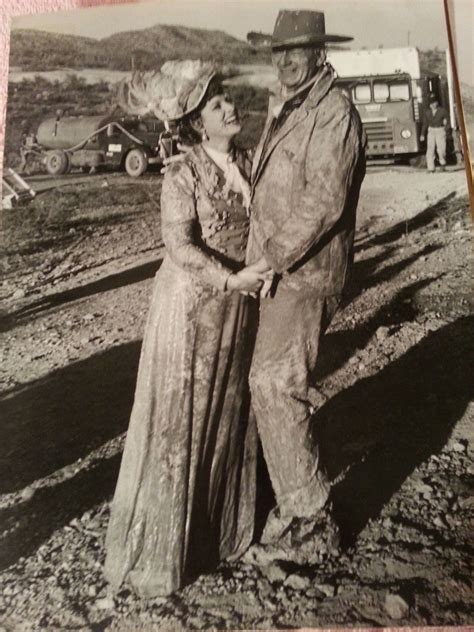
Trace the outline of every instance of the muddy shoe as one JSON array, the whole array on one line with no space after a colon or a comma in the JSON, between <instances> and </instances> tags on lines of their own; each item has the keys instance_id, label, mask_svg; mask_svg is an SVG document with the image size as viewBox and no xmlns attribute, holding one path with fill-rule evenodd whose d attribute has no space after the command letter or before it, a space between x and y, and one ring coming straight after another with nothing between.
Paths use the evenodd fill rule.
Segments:
<instances>
[{"instance_id":1,"label":"muddy shoe","mask_svg":"<svg viewBox=\"0 0 474 632\"><path fill-rule=\"evenodd\" d=\"M289 535L288 547L290 551L294 552L293 558L286 558L301 564L314 564L320 562L324 558L337 556L339 553L340 541L340 534L339 529L330 511L328 510L323 510L314 518L301 518L293 525Z\"/></svg>"},{"instance_id":2,"label":"muddy shoe","mask_svg":"<svg viewBox=\"0 0 474 632\"><path fill-rule=\"evenodd\" d=\"M291 516L289 517L281 517L278 506L270 512L263 532L260 541L261 544L277 543L290 529L295 518Z\"/></svg>"},{"instance_id":3,"label":"muddy shoe","mask_svg":"<svg viewBox=\"0 0 474 632\"><path fill-rule=\"evenodd\" d=\"M249 549L242 559L246 563L262 566L266 566L274 562L281 561L292 562L302 566L319 564L328 557L336 557L339 553L340 538L339 529L330 511L325 509L312 518L293 518L289 527L285 529L281 539L265 544L256 544Z\"/></svg>"}]
</instances>

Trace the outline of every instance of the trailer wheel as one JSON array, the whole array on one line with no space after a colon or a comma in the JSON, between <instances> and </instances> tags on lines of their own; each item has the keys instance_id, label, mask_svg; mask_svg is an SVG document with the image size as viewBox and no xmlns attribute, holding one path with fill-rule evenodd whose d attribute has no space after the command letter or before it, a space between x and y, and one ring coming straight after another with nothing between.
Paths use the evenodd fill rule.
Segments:
<instances>
[{"instance_id":1,"label":"trailer wheel","mask_svg":"<svg viewBox=\"0 0 474 632\"><path fill-rule=\"evenodd\" d=\"M46 168L47 172L51 175L63 175L68 171L69 167L69 160L68 156L64 151L60 150L52 150L47 153L46 160Z\"/></svg>"},{"instance_id":2,"label":"trailer wheel","mask_svg":"<svg viewBox=\"0 0 474 632\"><path fill-rule=\"evenodd\" d=\"M147 169L148 165L148 158L146 154L141 150L137 149L132 149L127 155L125 161L125 167L126 171L130 176L134 177L138 177L142 175Z\"/></svg>"}]
</instances>

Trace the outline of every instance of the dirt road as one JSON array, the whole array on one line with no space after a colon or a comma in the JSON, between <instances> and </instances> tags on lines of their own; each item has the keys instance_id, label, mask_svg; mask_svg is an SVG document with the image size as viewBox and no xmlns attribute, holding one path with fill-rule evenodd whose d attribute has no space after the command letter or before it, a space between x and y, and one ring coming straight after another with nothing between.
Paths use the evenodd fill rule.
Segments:
<instances>
[{"instance_id":1,"label":"dirt road","mask_svg":"<svg viewBox=\"0 0 474 632\"><path fill-rule=\"evenodd\" d=\"M87 630L196 629L397 625L460 625L472 622L472 590L470 572L473 545L469 521L473 516L472 415L472 356L474 322L470 309L472 237L463 171L436 174L389 168L368 173L362 192L356 246L356 265L350 303L337 317L324 341L318 383L327 400L317 419L334 485L335 503L345 538L345 553L317 568L272 564L263 569L241 563L223 566L170 598L146 603L123 590L113 609L104 609L103 548L109 501L114 488L132 398L142 330L153 277L162 256L159 226L159 176L149 176L138 184L104 175L40 194L31 206L7 212L4 223L7 251L3 270L1 331L2 363L0 494L0 619L5 630L68 629ZM271 503L271 492L262 473L258 517L260 530Z\"/></svg>"}]
</instances>

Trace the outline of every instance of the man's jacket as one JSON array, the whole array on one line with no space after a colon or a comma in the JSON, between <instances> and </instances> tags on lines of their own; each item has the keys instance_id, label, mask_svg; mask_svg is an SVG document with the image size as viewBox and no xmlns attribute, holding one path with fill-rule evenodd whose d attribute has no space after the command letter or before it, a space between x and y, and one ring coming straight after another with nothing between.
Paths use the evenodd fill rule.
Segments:
<instances>
[{"instance_id":1,"label":"man's jacket","mask_svg":"<svg viewBox=\"0 0 474 632\"><path fill-rule=\"evenodd\" d=\"M362 127L358 113L348 98L340 91L334 88L335 72L328 64L318 72L318 76L307 97L297 109L293 110L281 127L268 140L273 118L270 107L268 119L253 161L251 230L246 261L252 263L263 255L274 270L282 275L279 286L301 290L309 289L323 296L338 294L342 292L352 266L356 210L360 188L365 172L365 156Z\"/></svg>"}]
</instances>

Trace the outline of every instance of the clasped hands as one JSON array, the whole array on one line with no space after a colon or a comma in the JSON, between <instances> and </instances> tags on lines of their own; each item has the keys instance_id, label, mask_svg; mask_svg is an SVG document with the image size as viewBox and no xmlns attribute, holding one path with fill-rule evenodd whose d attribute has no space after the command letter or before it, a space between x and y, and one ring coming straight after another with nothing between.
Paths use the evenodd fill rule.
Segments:
<instances>
[{"instance_id":1,"label":"clasped hands","mask_svg":"<svg viewBox=\"0 0 474 632\"><path fill-rule=\"evenodd\" d=\"M230 275L226 285L226 289L232 291L239 291L241 294L250 296L264 298L269 295L275 277L275 273L268 264L263 256L258 261L247 266L238 272ZM184 144L178 144L179 153L173 156L167 157L163 160L163 167L161 171L164 174L173 163L181 162L191 147Z\"/></svg>"},{"instance_id":2,"label":"clasped hands","mask_svg":"<svg viewBox=\"0 0 474 632\"><path fill-rule=\"evenodd\" d=\"M250 295L254 297L260 296L260 298L265 298L269 293L271 289L275 274L263 257L256 262L247 266L238 272L230 276L227 283L227 289L233 291L238 291L245 295Z\"/></svg>"}]
</instances>

